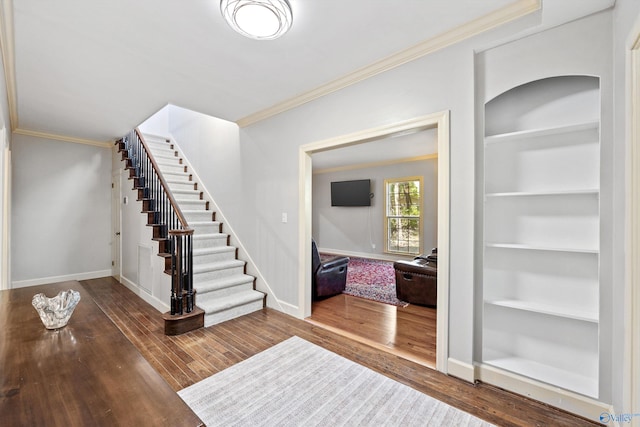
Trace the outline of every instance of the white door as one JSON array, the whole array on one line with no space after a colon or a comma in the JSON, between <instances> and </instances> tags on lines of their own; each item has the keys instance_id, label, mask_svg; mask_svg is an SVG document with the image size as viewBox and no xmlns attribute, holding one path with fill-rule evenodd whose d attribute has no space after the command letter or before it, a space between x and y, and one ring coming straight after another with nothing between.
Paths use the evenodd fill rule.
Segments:
<instances>
[{"instance_id":1,"label":"white door","mask_svg":"<svg viewBox=\"0 0 640 427\"><path fill-rule=\"evenodd\" d=\"M120 258L121 250L121 211L120 207L121 197L121 178L120 171L112 172L112 202L111 200L112 219L112 276L119 280L121 279L121 262Z\"/></svg>"}]
</instances>

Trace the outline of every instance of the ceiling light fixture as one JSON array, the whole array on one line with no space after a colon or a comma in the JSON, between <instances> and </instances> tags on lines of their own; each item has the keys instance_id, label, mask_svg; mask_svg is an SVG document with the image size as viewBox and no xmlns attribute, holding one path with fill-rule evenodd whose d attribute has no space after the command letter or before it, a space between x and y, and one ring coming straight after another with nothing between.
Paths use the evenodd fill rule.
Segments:
<instances>
[{"instance_id":1,"label":"ceiling light fixture","mask_svg":"<svg viewBox=\"0 0 640 427\"><path fill-rule=\"evenodd\" d=\"M223 16L229 25L237 32L247 37L262 40L270 40L278 38L288 31L292 24L292 12L288 0L221 0L220 7Z\"/></svg>"}]
</instances>

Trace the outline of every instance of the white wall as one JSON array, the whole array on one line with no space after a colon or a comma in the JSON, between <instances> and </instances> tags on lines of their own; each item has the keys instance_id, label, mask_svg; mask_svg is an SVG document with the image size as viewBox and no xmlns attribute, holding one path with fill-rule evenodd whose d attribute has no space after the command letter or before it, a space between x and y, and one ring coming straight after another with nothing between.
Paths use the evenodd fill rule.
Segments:
<instances>
[{"instance_id":1,"label":"white wall","mask_svg":"<svg viewBox=\"0 0 640 427\"><path fill-rule=\"evenodd\" d=\"M125 163L119 160L113 165L120 173L120 187L121 237L121 282L161 312L168 311L170 306L171 284L170 276L164 273L164 258L158 257L159 244L152 240L153 234L152 227L147 226L147 214L142 214L142 202L137 200L138 195L136 190L133 190L133 180L128 180L129 172L124 170Z\"/></svg>"},{"instance_id":2,"label":"white wall","mask_svg":"<svg viewBox=\"0 0 640 427\"><path fill-rule=\"evenodd\" d=\"M12 247L11 252L13 288L72 279L109 276L111 272L111 151L105 148L18 135L14 135L12 143Z\"/></svg>"},{"instance_id":3,"label":"white wall","mask_svg":"<svg viewBox=\"0 0 640 427\"><path fill-rule=\"evenodd\" d=\"M398 255L384 254L384 180L414 176L423 176L423 251L428 252L437 245L437 159L430 159L366 168L362 168L326 173L313 174L312 199L313 212L312 219L312 233L319 247L330 252L346 253L356 256L368 256L379 258L400 259ZM374 197L369 207L331 207L330 182L350 180L354 179L371 179L371 186Z\"/></svg>"},{"instance_id":4,"label":"white wall","mask_svg":"<svg viewBox=\"0 0 640 427\"><path fill-rule=\"evenodd\" d=\"M161 136L169 136L169 113L171 106L167 105L160 110L154 114L141 124L139 126L140 131L144 133L156 135Z\"/></svg>"}]
</instances>

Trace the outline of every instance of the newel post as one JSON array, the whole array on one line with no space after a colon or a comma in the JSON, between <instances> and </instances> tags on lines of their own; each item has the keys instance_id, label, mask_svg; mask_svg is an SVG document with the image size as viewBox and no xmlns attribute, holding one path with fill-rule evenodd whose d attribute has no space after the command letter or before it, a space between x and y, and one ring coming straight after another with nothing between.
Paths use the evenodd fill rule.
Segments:
<instances>
[{"instance_id":1,"label":"newel post","mask_svg":"<svg viewBox=\"0 0 640 427\"><path fill-rule=\"evenodd\" d=\"M193 284L192 238L194 231L193 229L184 229L182 230L170 230L169 233L173 242L173 248L171 256L171 281L172 285L171 294L171 315L181 315L185 312L190 313L194 310L195 302Z\"/></svg>"}]
</instances>

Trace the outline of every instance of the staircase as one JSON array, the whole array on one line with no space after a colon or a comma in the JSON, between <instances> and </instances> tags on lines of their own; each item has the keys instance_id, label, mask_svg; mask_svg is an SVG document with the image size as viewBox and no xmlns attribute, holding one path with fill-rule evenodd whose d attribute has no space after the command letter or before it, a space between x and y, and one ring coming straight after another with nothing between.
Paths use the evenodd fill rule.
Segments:
<instances>
[{"instance_id":1,"label":"staircase","mask_svg":"<svg viewBox=\"0 0 640 427\"><path fill-rule=\"evenodd\" d=\"M209 202L204 199L204 193L199 188L183 161L177 148L167 139L144 134L144 139L151 155L155 160L171 192L190 228L194 230L192 239L193 285L196 295L196 306L204 311L204 326L208 327L261 309L265 306L266 297L264 293L255 290L255 277L246 274L246 263L237 258L238 249L230 245L230 236L223 233L223 224L215 220L215 212L210 210ZM165 273L171 274L171 254L162 252L162 247L158 255L165 258Z\"/></svg>"}]
</instances>

